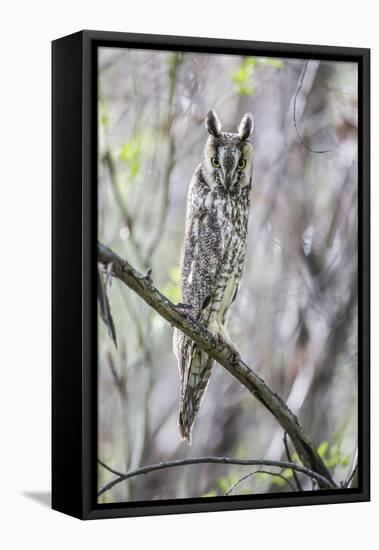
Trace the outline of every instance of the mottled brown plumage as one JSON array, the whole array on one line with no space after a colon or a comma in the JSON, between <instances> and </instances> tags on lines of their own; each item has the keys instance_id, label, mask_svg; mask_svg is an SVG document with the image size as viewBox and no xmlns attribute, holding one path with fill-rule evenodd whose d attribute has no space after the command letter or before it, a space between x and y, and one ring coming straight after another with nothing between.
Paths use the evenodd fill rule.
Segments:
<instances>
[{"instance_id":1,"label":"mottled brown plumage","mask_svg":"<svg viewBox=\"0 0 379 550\"><path fill-rule=\"evenodd\" d=\"M238 133L226 133L221 131L221 123L214 111L210 111L206 117L205 124L209 134L204 150L202 162L197 168L190 183L187 201L186 228L182 256L180 278L182 303L191 306L190 312L215 335L220 334L230 342L226 329L226 325L231 305L236 296L243 268L246 249L247 227L250 205L251 180L253 161L253 146L248 140L253 130L253 120L250 114L244 115L238 128ZM179 426L182 438L191 443L191 431L210 377L214 361L180 331L174 330L174 349L180 370L181 380Z\"/></svg>"}]
</instances>

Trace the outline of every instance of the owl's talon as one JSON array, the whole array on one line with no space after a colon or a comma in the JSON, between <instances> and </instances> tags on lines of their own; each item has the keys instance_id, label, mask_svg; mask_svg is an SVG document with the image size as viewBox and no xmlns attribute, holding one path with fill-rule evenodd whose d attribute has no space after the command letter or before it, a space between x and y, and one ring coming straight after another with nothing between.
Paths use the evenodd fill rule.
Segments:
<instances>
[{"instance_id":1,"label":"owl's talon","mask_svg":"<svg viewBox=\"0 0 379 550\"><path fill-rule=\"evenodd\" d=\"M237 363L241 360L241 356L237 349L235 347L228 344L227 346L228 352L232 355L231 360L232 358L233 363Z\"/></svg>"},{"instance_id":2,"label":"owl's talon","mask_svg":"<svg viewBox=\"0 0 379 550\"><path fill-rule=\"evenodd\" d=\"M224 334L218 333L217 338L218 344L229 351L229 353L233 355L233 359L238 362L241 358L241 356L239 352L230 339L231 338L226 338Z\"/></svg>"},{"instance_id":3,"label":"owl's talon","mask_svg":"<svg viewBox=\"0 0 379 550\"><path fill-rule=\"evenodd\" d=\"M229 346L230 348L230 350L233 354L233 361L237 363L241 360L241 356L238 350L233 346Z\"/></svg>"},{"instance_id":4,"label":"owl's talon","mask_svg":"<svg viewBox=\"0 0 379 550\"><path fill-rule=\"evenodd\" d=\"M150 267L146 272L146 274L142 276L142 278L150 282L152 281L151 275L152 273L152 268Z\"/></svg>"}]
</instances>

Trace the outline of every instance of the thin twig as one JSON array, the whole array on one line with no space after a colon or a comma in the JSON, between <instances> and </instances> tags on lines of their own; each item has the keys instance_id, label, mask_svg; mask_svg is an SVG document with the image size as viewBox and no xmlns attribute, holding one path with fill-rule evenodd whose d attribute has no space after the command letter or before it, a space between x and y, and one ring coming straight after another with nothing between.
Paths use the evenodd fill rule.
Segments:
<instances>
[{"instance_id":1,"label":"thin twig","mask_svg":"<svg viewBox=\"0 0 379 550\"><path fill-rule=\"evenodd\" d=\"M288 441L287 438L287 432L284 432L283 441L286 452L286 453L287 458L290 462L291 458ZM298 491L302 491L303 490L301 484L295 471L293 473L296 486L297 486Z\"/></svg>"},{"instance_id":2,"label":"thin twig","mask_svg":"<svg viewBox=\"0 0 379 550\"><path fill-rule=\"evenodd\" d=\"M170 60L169 79L169 92L166 121L166 130L168 138L167 155L163 176L163 180L161 202L158 217L157 226L155 227L151 241L147 247L146 253L146 257L151 258L159 244L162 238L167 218L167 213L169 205L169 195L171 175L175 165L175 138L172 130L174 118L173 113L174 100L178 79L178 72L183 59L182 53L174 52Z\"/></svg>"},{"instance_id":3,"label":"thin twig","mask_svg":"<svg viewBox=\"0 0 379 550\"><path fill-rule=\"evenodd\" d=\"M108 297L107 290L110 285L108 276L104 277L102 271L98 267L98 300L100 308L100 315L104 323L107 328L109 334L114 343L117 349L117 337L114 322L112 315L109 301ZM109 264L110 272L111 274L111 264Z\"/></svg>"},{"instance_id":4,"label":"thin twig","mask_svg":"<svg viewBox=\"0 0 379 550\"><path fill-rule=\"evenodd\" d=\"M137 260L142 267L145 268L149 267L149 263L146 257L142 254L140 246L136 238L134 230L134 221L128 210L124 200L120 192L118 185L116 168L113 156L109 148L104 154L102 159L108 170L112 189L115 201L120 211L124 223L128 229L129 233L128 240L132 247Z\"/></svg>"},{"instance_id":5,"label":"thin twig","mask_svg":"<svg viewBox=\"0 0 379 550\"><path fill-rule=\"evenodd\" d=\"M289 480L290 479L285 478L281 473L268 471L269 470L260 470L262 469L251 472L241 478L231 486L229 490L225 493L225 496L229 496L232 491L242 482L250 477L260 473L270 475L276 477L278 477L284 481L287 482L290 487L291 487L292 491L296 492L296 489ZM295 474L295 472L293 469L293 473Z\"/></svg>"},{"instance_id":6,"label":"thin twig","mask_svg":"<svg viewBox=\"0 0 379 550\"><path fill-rule=\"evenodd\" d=\"M349 486L353 479L355 475L358 470L358 464L357 462L351 473L346 481L343 485L344 488L349 488Z\"/></svg>"},{"instance_id":7,"label":"thin twig","mask_svg":"<svg viewBox=\"0 0 379 550\"><path fill-rule=\"evenodd\" d=\"M151 350L148 344L148 338L144 330L144 326L137 310L134 306L133 300L129 300L126 292L122 292L121 295L127 310L136 327L138 343L142 350L144 360L141 365L142 369L141 383L142 393L138 395L139 408L139 412L138 416L133 415L133 423L136 424L137 420L141 423L142 428L135 431L136 435L133 444L129 467L134 468L140 465L140 460L143 454L147 438L147 434L148 426L147 422L148 416L148 396L151 388L153 357ZM149 273L152 270L149 270L146 276L150 276Z\"/></svg>"},{"instance_id":8,"label":"thin twig","mask_svg":"<svg viewBox=\"0 0 379 550\"><path fill-rule=\"evenodd\" d=\"M304 140L300 133L297 125L296 116L296 106L298 97L302 88L304 79L308 65L309 60L306 60L304 65L300 79L298 88L295 95L293 105L293 123L298 138L303 147L312 153L321 154L332 152L329 150L315 150L305 144Z\"/></svg>"},{"instance_id":9,"label":"thin twig","mask_svg":"<svg viewBox=\"0 0 379 550\"><path fill-rule=\"evenodd\" d=\"M109 466L105 463L99 459L98 458L98 462L99 464L110 472L118 476L123 476L124 474L116 470Z\"/></svg>"},{"instance_id":10,"label":"thin twig","mask_svg":"<svg viewBox=\"0 0 379 550\"><path fill-rule=\"evenodd\" d=\"M278 467L283 469L288 468L292 469L304 474L317 481L319 485L329 488L335 487L328 479L315 472L310 469L295 463L271 460L257 459L241 459L229 457L198 457L194 458L182 459L157 463L124 473L119 472L99 461L101 465L116 475L117 477L102 487L98 492L98 496L109 490L117 484L131 478L152 472L170 468L198 464L210 463L215 464L229 464L245 466L267 466Z\"/></svg>"},{"instance_id":11,"label":"thin twig","mask_svg":"<svg viewBox=\"0 0 379 550\"><path fill-rule=\"evenodd\" d=\"M301 461L305 467L309 468L328 480L328 486L336 486L327 467L310 439L296 417L281 398L269 388L266 384L247 364L243 362L237 351L219 336L217 338L186 311L176 306L156 289L151 280L136 270L126 261L121 258L110 249L98 242L98 260L105 264L112 263L113 275L134 291L149 305L173 326L177 328L190 338L202 349L228 371L258 399L276 419L282 427L288 434Z\"/></svg>"}]
</instances>

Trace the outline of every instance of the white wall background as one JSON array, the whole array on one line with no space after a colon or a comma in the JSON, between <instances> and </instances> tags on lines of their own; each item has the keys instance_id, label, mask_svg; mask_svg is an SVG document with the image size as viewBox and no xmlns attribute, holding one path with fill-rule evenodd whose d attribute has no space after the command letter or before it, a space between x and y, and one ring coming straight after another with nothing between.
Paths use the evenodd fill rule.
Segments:
<instances>
[{"instance_id":1,"label":"white wall background","mask_svg":"<svg viewBox=\"0 0 379 550\"><path fill-rule=\"evenodd\" d=\"M171 34L368 47L372 47L373 153L378 150L378 120L375 101L378 91L378 36L375 3L369 0L354 2L322 0L312 3L301 0L250 2L241 0L209 2L194 0L146 0L139 2L108 0L46 2L42 0L3 2L1 9L1 49L0 121L1 160L0 214L2 259L0 293L1 336L0 397L0 443L1 449L0 536L3 548L94 548L134 547L175 548L291 548L301 545L309 550L338 547L349 550L366 543L374 548L377 540L378 494L378 438L376 433L379 403L377 377L375 373L375 322L379 322L379 309L373 307L373 470L373 502L369 503L283 509L113 520L84 523L52 511L27 493L47 494L50 483L50 147L50 40L83 28L165 34ZM379 262L375 248L375 238L379 225L375 212L379 199L376 184L378 169L374 153L372 174L373 234L372 280L377 282ZM378 303L378 285L372 284L373 305Z\"/></svg>"}]
</instances>

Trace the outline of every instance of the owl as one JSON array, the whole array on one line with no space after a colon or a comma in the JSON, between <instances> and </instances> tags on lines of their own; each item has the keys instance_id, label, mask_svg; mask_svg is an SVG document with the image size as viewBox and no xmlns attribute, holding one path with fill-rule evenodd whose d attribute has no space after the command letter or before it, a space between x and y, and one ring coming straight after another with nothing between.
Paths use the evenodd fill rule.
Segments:
<instances>
[{"instance_id":1,"label":"owl","mask_svg":"<svg viewBox=\"0 0 379 550\"><path fill-rule=\"evenodd\" d=\"M243 269L246 249L253 162L253 147L249 139L253 130L253 117L246 113L240 122L237 133L222 132L221 122L213 110L206 115L205 126L209 134L205 144L202 161L196 169L189 186L187 202L185 236L180 271L181 303L189 308L189 312L215 336L220 335L232 346L226 327L231 306L237 294ZM174 350L177 360L181 379L179 425L181 437L191 443L192 428L208 383L214 363L213 359L180 331L174 330Z\"/></svg>"}]
</instances>

